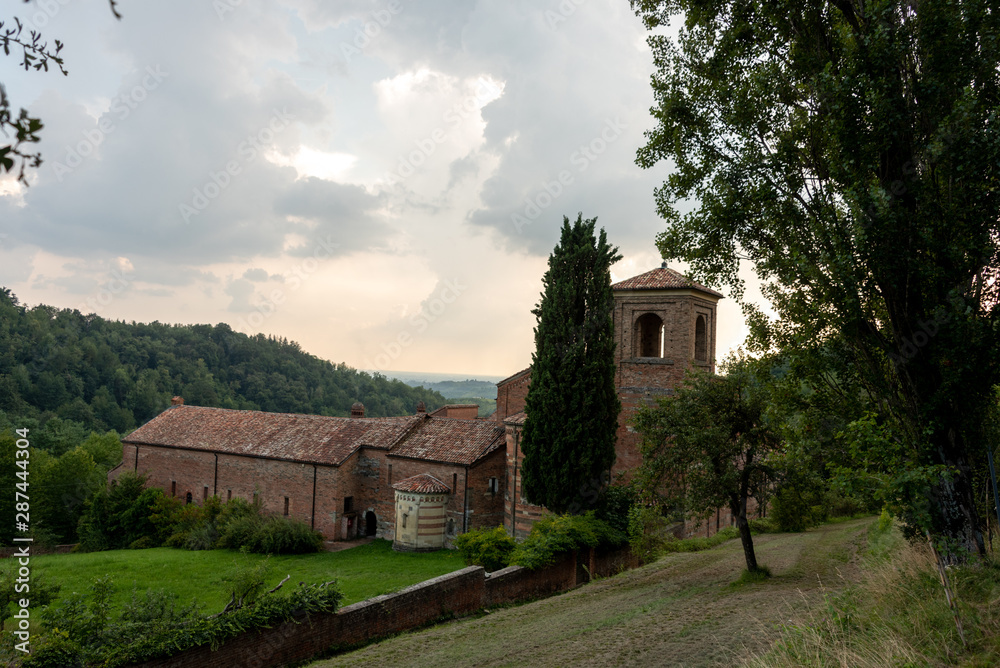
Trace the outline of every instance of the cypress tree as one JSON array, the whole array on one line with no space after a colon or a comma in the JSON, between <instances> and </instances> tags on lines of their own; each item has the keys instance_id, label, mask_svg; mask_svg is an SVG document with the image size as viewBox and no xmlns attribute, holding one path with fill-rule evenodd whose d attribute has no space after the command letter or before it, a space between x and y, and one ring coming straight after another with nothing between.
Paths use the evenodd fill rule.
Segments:
<instances>
[{"instance_id":1,"label":"cypress tree","mask_svg":"<svg viewBox=\"0 0 1000 668\"><path fill-rule=\"evenodd\" d=\"M565 216L560 241L550 256L541 301L533 311L537 319L531 381L526 400L526 420L521 445L523 456L521 471L523 492L529 502L545 506L558 513L580 513L592 508L615 460L615 444L620 404L614 382L613 294L611 289L610 266L622 257L608 243L603 228L595 239L596 218L584 220L581 213L572 225Z\"/></svg>"}]
</instances>

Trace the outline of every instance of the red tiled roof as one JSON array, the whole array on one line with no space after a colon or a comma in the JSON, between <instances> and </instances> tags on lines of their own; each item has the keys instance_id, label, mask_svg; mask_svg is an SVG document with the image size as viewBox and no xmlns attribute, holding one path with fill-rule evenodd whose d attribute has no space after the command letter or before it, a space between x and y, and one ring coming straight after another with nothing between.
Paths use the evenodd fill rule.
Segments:
<instances>
[{"instance_id":1,"label":"red tiled roof","mask_svg":"<svg viewBox=\"0 0 1000 668\"><path fill-rule=\"evenodd\" d=\"M527 417L525 411L521 411L505 418L503 422L506 424L517 425L523 425L525 422Z\"/></svg>"},{"instance_id":2,"label":"red tiled roof","mask_svg":"<svg viewBox=\"0 0 1000 668\"><path fill-rule=\"evenodd\" d=\"M452 418L428 417L420 427L414 430L400 443L391 449L388 455L463 465L469 465L493 451L505 442L504 429L494 421L467 420Z\"/></svg>"},{"instance_id":3,"label":"red tiled roof","mask_svg":"<svg viewBox=\"0 0 1000 668\"><path fill-rule=\"evenodd\" d=\"M612 285L612 290L646 290L669 289L692 289L701 291L721 298L723 295L688 278L676 271L665 267L661 267L628 279L619 282Z\"/></svg>"},{"instance_id":4,"label":"red tiled roof","mask_svg":"<svg viewBox=\"0 0 1000 668\"><path fill-rule=\"evenodd\" d=\"M381 418L354 418L233 410L182 405L168 409L123 439L127 443L178 447L232 454L291 460L330 465L339 465L361 446L390 449L422 421L422 417L412 416Z\"/></svg>"},{"instance_id":5,"label":"red tiled roof","mask_svg":"<svg viewBox=\"0 0 1000 668\"><path fill-rule=\"evenodd\" d=\"M446 484L434 477L428 474L419 474L400 481L392 485L393 489L401 491L420 493L450 493L451 489Z\"/></svg>"}]
</instances>

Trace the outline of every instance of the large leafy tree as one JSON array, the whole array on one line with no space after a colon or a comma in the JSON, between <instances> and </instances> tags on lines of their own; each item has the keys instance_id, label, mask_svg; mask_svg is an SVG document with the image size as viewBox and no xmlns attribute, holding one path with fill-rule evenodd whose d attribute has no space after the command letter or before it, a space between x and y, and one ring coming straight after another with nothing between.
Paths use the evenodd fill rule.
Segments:
<instances>
[{"instance_id":1,"label":"large leafy tree","mask_svg":"<svg viewBox=\"0 0 1000 668\"><path fill-rule=\"evenodd\" d=\"M898 504L909 526L944 538L952 561L985 549L970 479L983 451L982 425L998 375L997 355L1000 134L1000 12L989 0L803 0L760 3L749 0L638 0L632 4L650 29L665 25L671 16L684 14L684 25L675 41L663 34L649 37L657 69L653 77L656 125L636 159L643 168L671 159L675 169L655 195L659 213L671 223L656 241L665 258L685 259L701 279L730 285L742 300L741 261L751 262L778 317L772 319L745 302L754 348L793 351L826 345L842 351L847 367L876 403L881 420L900 446ZM694 209L682 214L683 201L695 201Z\"/></svg>"},{"instance_id":2,"label":"large leafy tree","mask_svg":"<svg viewBox=\"0 0 1000 668\"><path fill-rule=\"evenodd\" d=\"M728 507L739 531L748 571L757 573L758 567L747 515L748 499L763 497L772 479L773 471L768 456L777 450L780 441L775 428L768 419L768 391L758 374L753 359L732 359L726 366L726 375L716 376L692 370L674 395L661 398L656 407L641 407L636 419L636 427L643 437L643 461L638 478L643 488L650 493L659 493L669 506L679 506L692 515L706 517L720 507Z\"/></svg>"},{"instance_id":3,"label":"large leafy tree","mask_svg":"<svg viewBox=\"0 0 1000 668\"><path fill-rule=\"evenodd\" d=\"M616 248L609 245L603 228L595 238L596 218L584 220L581 213L572 225L565 217L560 240L550 256L541 301L533 312L537 319L531 381L526 399L526 422L521 445L524 457L521 469L523 491L528 500L557 512L577 513L593 506L614 462L618 416L621 408L614 381L613 293L611 289L610 266L621 258Z\"/></svg>"}]
</instances>

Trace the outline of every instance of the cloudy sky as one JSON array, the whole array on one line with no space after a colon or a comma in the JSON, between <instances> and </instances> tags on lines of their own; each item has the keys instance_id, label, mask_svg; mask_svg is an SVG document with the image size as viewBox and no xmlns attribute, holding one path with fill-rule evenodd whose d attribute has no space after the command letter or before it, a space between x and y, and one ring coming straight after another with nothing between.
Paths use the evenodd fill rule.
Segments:
<instances>
[{"instance_id":1,"label":"cloudy sky","mask_svg":"<svg viewBox=\"0 0 1000 668\"><path fill-rule=\"evenodd\" d=\"M654 212L653 189L664 180L669 164L644 172L633 161L650 121L652 65L644 28L624 0L474 1L175 0L154 3L120 0L121 22L101 2L6 0L3 19L15 13L49 39L61 39L69 74L19 71L16 54L0 59L0 76L15 107L26 106L45 123L40 147L45 162L24 189L10 177L0 177L0 281L28 305L44 303L122 320L229 324L240 331L288 337L320 357L366 369L504 376L528 365L533 347L533 308L563 216L597 217L625 258L612 269L616 281L659 266L654 237L664 224ZM723 300L720 311L718 356L742 341L746 328L733 300Z\"/></svg>"}]
</instances>

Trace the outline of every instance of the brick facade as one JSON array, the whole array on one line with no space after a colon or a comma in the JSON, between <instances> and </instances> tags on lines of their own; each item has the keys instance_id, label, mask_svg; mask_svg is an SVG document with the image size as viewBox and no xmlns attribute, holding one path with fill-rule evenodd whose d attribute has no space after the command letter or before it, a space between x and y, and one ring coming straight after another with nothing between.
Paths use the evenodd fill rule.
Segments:
<instances>
[{"instance_id":1,"label":"brick facade","mask_svg":"<svg viewBox=\"0 0 1000 668\"><path fill-rule=\"evenodd\" d=\"M723 296L664 267L613 285L615 302L613 314L615 345L615 381L622 407L619 417L616 445L616 461L611 470L612 480L627 481L641 462L641 437L633 427L636 413L641 406L655 404L657 398L671 393L682 381L687 370L692 367L715 373L715 362L717 302ZM504 525L510 534L520 538L528 534L533 523L547 512L545 508L528 504L521 495L519 442L524 421L524 406L531 375L530 367L498 383L498 394L496 419L505 425L507 472L504 511Z\"/></svg>"},{"instance_id":2,"label":"brick facade","mask_svg":"<svg viewBox=\"0 0 1000 668\"><path fill-rule=\"evenodd\" d=\"M413 417L364 419L362 406L352 418L275 414L184 406L180 402L123 440L123 463L109 473L109 481L129 470L148 475L149 484L183 500L199 503L214 495L225 501L235 496L249 500L258 499L266 513L296 517L332 540L344 540L367 534L393 540L395 528L394 482L419 474L431 474L451 487L445 506L446 541L471 528L500 525L503 513L502 492L505 467L502 428L491 421L435 417L422 412Z\"/></svg>"}]
</instances>

